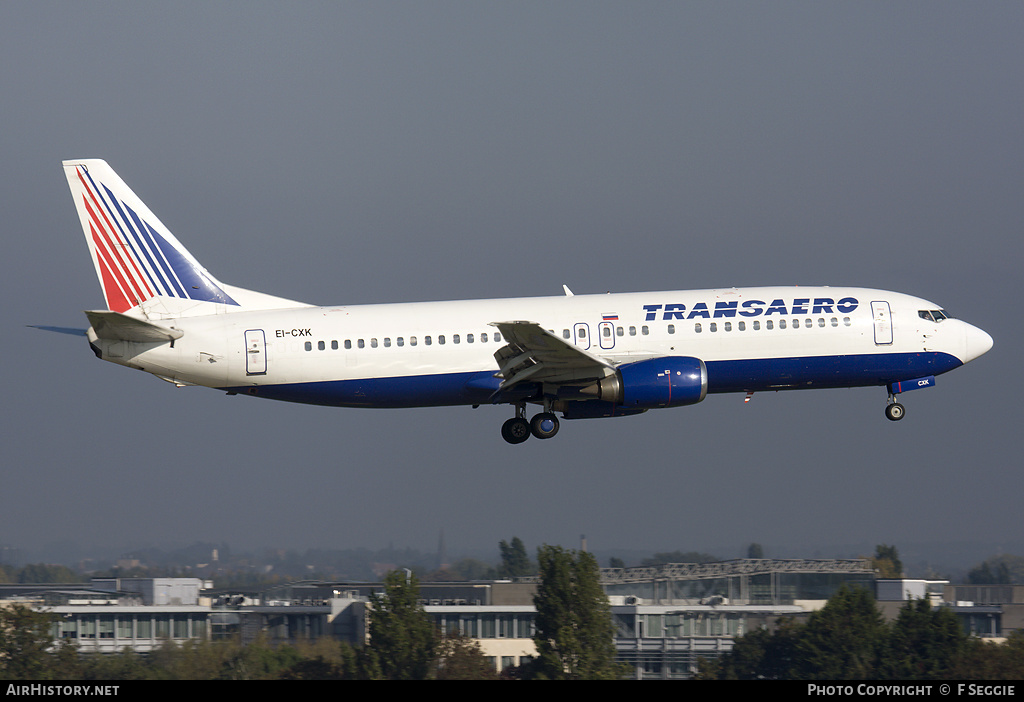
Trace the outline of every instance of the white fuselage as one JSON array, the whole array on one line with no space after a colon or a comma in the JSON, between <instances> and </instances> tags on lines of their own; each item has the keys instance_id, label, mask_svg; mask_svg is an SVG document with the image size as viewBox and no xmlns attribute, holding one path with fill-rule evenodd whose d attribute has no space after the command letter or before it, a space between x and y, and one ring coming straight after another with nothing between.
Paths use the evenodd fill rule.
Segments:
<instances>
[{"instance_id":1,"label":"white fuselage","mask_svg":"<svg viewBox=\"0 0 1024 702\"><path fill-rule=\"evenodd\" d=\"M663 356L693 356L708 364L708 392L878 385L946 372L989 350L991 338L980 330L957 319L932 319L921 313L941 310L936 304L900 293L858 288L806 287L768 287L705 290L278 309L184 317L160 322L184 333L173 344L93 340L104 359L142 369L177 383L201 385L272 398L329 405L389 407L484 403L497 387L495 354L505 343L492 323L527 319L614 365Z\"/></svg>"}]
</instances>

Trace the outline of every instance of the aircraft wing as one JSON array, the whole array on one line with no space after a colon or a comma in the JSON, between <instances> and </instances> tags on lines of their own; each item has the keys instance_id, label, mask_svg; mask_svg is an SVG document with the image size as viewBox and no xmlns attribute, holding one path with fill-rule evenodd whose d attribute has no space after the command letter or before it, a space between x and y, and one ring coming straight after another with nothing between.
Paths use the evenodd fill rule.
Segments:
<instances>
[{"instance_id":1,"label":"aircraft wing","mask_svg":"<svg viewBox=\"0 0 1024 702\"><path fill-rule=\"evenodd\" d=\"M523 321L493 322L508 343L494 354L500 370L494 376L502 379L498 393L508 390L522 382L560 384L600 379L613 373L614 366L603 358L584 350L544 329L536 322Z\"/></svg>"}]
</instances>

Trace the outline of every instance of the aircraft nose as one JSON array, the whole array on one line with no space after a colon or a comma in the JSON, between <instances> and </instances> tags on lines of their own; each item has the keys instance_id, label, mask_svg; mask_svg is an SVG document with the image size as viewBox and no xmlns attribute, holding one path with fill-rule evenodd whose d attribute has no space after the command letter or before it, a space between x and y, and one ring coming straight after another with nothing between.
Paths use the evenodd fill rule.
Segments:
<instances>
[{"instance_id":1,"label":"aircraft nose","mask_svg":"<svg viewBox=\"0 0 1024 702\"><path fill-rule=\"evenodd\" d=\"M988 352L993 347L993 339L989 334L982 330L969 324L965 324L965 333L966 343L965 347L966 353L965 363L975 359Z\"/></svg>"}]
</instances>

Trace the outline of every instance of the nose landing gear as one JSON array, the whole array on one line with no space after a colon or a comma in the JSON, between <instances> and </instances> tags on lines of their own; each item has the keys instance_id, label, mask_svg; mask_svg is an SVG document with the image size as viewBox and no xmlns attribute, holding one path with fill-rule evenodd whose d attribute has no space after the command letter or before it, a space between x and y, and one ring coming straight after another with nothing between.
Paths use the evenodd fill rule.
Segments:
<instances>
[{"instance_id":1,"label":"nose landing gear","mask_svg":"<svg viewBox=\"0 0 1024 702\"><path fill-rule=\"evenodd\" d=\"M888 403L885 409L885 416L892 421L900 421L905 415L905 409L903 405L895 401L895 397L891 392L888 397Z\"/></svg>"}]
</instances>

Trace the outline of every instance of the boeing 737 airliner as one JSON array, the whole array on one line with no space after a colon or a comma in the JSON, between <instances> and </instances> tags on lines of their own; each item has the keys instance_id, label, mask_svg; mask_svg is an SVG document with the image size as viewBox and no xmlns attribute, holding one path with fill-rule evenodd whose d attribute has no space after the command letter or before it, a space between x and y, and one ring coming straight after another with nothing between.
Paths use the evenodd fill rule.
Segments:
<instances>
[{"instance_id":1,"label":"boeing 737 airliner","mask_svg":"<svg viewBox=\"0 0 1024 702\"><path fill-rule=\"evenodd\" d=\"M560 419L615 417L698 403L709 393L748 393L771 390L880 386L888 389L887 418L901 420L905 409L894 398L904 391L933 386L936 377L986 353L994 343L988 333L952 317L936 304L904 294L863 288L769 287L588 295L542 297L348 306L315 306L223 284L207 271L103 160L67 160L63 164L108 309L85 312L91 326L84 333L98 358L149 372L178 386L201 385L236 394L319 405L380 408L507 404L515 409L500 433L510 443L555 436ZM538 405L541 411L527 419L526 404Z\"/></svg>"}]
</instances>

